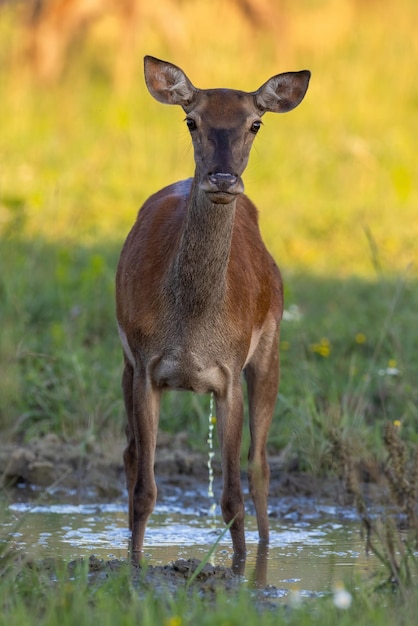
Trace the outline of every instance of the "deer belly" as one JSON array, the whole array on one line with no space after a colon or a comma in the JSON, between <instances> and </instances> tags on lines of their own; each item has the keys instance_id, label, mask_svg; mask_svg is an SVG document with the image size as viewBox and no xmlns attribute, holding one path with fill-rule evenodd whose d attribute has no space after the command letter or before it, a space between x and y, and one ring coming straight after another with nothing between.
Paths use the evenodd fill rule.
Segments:
<instances>
[{"instance_id":1,"label":"deer belly","mask_svg":"<svg viewBox=\"0 0 418 626\"><path fill-rule=\"evenodd\" d=\"M204 363L199 360L195 355L188 354L183 356L164 356L154 361L151 373L152 380L155 385L162 388L192 391L198 393L220 392L225 388L226 382L225 368L216 364Z\"/></svg>"}]
</instances>

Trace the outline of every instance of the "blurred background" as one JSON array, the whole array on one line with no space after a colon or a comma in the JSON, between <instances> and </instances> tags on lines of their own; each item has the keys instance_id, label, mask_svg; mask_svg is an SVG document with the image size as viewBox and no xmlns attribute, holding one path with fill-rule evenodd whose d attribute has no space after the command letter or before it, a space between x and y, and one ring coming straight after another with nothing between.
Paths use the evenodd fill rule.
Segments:
<instances>
[{"instance_id":1,"label":"blurred background","mask_svg":"<svg viewBox=\"0 0 418 626\"><path fill-rule=\"evenodd\" d=\"M253 91L273 73L309 68L313 77L305 103L289 117L267 116L246 174L247 190L261 210L261 223L269 246L283 265L340 275L373 273L377 262L387 271L404 271L414 260L418 234L416 169L418 39L415 32L418 16L418 4L413 0L159 0L11 0L0 2L0 66L2 125L0 144L0 231L10 230L18 216L18 232L53 239L122 238L144 198L161 185L192 175L193 164L189 138L182 122L182 111L156 105L145 89L142 70L143 56L148 53L180 65L198 87L225 86Z\"/></svg>"},{"instance_id":2,"label":"blurred background","mask_svg":"<svg viewBox=\"0 0 418 626\"><path fill-rule=\"evenodd\" d=\"M383 354L380 367L407 362L410 373L416 372L416 309L405 305L399 334L388 340L386 318L396 308L399 286L411 298L417 274L418 204L417 170L418 104L418 2L412 0L26 0L0 1L0 288L1 338L0 426L27 435L53 428L65 434L75 422L91 433L123 413L119 389L120 355L113 313L113 281L119 250L143 200L156 189L193 174L193 154L182 110L157 104L147 92L143 77L143 56L148 53L181 66L196 86L255 90L269 77L282 71L310 69L313 77L305 100L291 115L266 115L244 176L246 191L259 207L262 233L286 278L286 300L298 319L309 319L303 330L284 332L284 366L311 359L315 378L308 384L317 398L328 394L327 379L339 369L334 361L318 382L318 366L325 367L340 346L346 382L352 348L363 351L364 366L355 365L363 378L372 357ZM416 413L412 377L407 385L407 402L393 410L393 418ZM294 379L283 377L282 388L288 408L301 393ZM340 303L344 309L336 322L327 321ZM385 389L384 400L401 392ZM200 416L200 408L192 398L193 411Z\"/></svg>"}]
</instances>

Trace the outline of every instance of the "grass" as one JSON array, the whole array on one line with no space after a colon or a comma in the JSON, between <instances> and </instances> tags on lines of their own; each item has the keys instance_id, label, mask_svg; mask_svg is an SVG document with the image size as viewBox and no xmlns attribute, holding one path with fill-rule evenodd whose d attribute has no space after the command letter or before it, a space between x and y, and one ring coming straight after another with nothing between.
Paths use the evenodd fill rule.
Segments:
<instances>
[{"instance_id":1,"label":"grass","mask_svg":"<svg viewBox=\"0 0 418 626\"><path fill-rule=\"evenodd\" d=\"M418 340L414 330L414 316L418 306L416 281L397 279L376 280L311 277L294 273L286 276L286 313L281 336L281 388L270 439L271 452L278 451L291 442L292 454L298 456L301 468L323 473L329 469L328 450L329 431L337 421L357 440L361 455L379 455L382 430L386 421L401 420L403 433L409 441L416 442L417 422L416 356ZM0 311L8 332L1 335L0 346L5 373L0 381L2 405L0 414L4 431L20 439L27 439L52 431L67 437L100 437L105 429L117 436L123 436L124 412L120 390L121 352L114 319L113 284L119 246L53 244L39 239L28 241L12 237L3 240L2 252L14 260L14 272L2 274ZM171 431L188 430L191 445L204 449L207 431L208 399L189 394L176 393L165 396L161 421L161 429Z\"/></svg>"},{"instance_id":2,"label":"grass","mask_svg":"<svg viewBox=\"0 0 418 626\"><path fill-rule=\"evenodd\" d=\"M267 626L271 624L310 625L320 624L329 625L354 623L388 625L393 623L412 624L418 601L416 590L410 588L408 596L400 601L393 595L383 591L372 597L364 584L359 589L358 580L344 590L349 594L342 603L341 589L321 598L304 600L295 597L286 605L274 602L266 603L244 584L227 594L221 589L207 589L203 594L193 587L180 589L174 594L163 588L157 590L148 588L144 582L138 581L133 585L130 569L127 564L106 577L91 579L86 568L81 567L70 575L65 565L43 569L34 564L15 566L7 571L0 581L0 604L4 621L11 626L18 624L42 624L46 626L58 623L83 625L98 621L103 625L140 623L146 625L183 626L197 623L209 626L213 624L236 625L244 623Z\"/></svg>"},{"instance_id":3,"label":"grass","mask_svg":"<svg viewBox=\"0 0 418 626\"><path fill-rule=\"evenodd\" d=\"M400 420L406 437L410 442L416 442L416 399L414 354L417 349L412 320L418 304L415 300L413 283L404 283L400 280L371 282L357 279L344 280L308 280L303 277L293 277L294 296L302 315L299 320L284 322L282 334L282 377L281 392L285 406L292 417L292 429L300 450L311 469L329 468L325 453L323 459L321 449L329 439L329 431L338 424L347 431L363 458L378 452L383 427L386 421Z\"/></svg>"}]
</instances>

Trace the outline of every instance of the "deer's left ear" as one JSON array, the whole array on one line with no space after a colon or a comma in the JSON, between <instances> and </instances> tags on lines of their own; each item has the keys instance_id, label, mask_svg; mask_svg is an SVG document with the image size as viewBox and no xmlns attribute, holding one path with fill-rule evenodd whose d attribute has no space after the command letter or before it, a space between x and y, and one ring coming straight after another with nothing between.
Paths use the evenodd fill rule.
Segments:
<instances>
[{"instance_id":1,"label":"deer's left ear","mask_svg":"<svg viewBox=\"0 0 418 626\"><path fill-rule=\"evenodd\" d=\"M306 93L311 74L307 69L302 71L282 73L271 78L253 93L256 103L262 114L268 111L282 113L290 111L301 103Z\"/></svg>"}]
</instances>

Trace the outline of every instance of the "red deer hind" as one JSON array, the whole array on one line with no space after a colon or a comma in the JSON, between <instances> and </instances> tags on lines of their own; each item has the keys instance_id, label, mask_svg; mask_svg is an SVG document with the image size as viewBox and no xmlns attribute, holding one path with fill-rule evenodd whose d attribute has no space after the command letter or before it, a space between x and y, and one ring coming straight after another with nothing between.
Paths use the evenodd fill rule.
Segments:
<instances>
[{"instance_id":1,"label":"red deer hind","mask_svg":"<svg viewBox=\"0 0 418 626\"><path fill-rule=\"evenodd\" d=\"M269 468L266 457L266 442L277 395L279 374L278 340L283 301L281 276L260 235L256 208L245 195L241 176L247 164L250 150L265 112L288 112L302 101L309 83L310 71L282 73L271 78L253 93L227 89L197 89L180 68L147 55L145 59L145 80L151 95L161 103L181 105L186 114L186 122L192 138L196 168L193 178L169 185L150 197L143 206L122 250L117 272L116 291L118 326L124 353L123 391L128 419L128 443L123 456L129 493L129 522L132 533L131 549L134 560L140 559L147 522L155 506L157 490L153 472L161 395L166 389L189 390L198 393L213 393L216 405L217 425L222 461L223 485L221 508L225 523L231 523L230 530L235 555L245 555L244 504L240 481L240 453L243 419L242 371L247 385L251 439L248 470L250 492L255 505L260 541L267 543L269 539L267 504L269 481Z\"/></svg>"}]
</instances>

